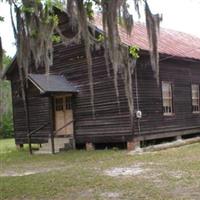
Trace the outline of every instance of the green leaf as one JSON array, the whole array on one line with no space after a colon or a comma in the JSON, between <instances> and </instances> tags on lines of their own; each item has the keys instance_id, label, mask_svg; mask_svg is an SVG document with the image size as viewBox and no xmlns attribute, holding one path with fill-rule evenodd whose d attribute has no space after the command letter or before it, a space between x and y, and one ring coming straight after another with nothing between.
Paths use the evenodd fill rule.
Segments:
<instances>
[{"instance_id":1,"label":"green leaf","mask_svg":"<svg viewBox=\"0 0 200 200\"><path fill-rule=\"evenodd\" d=\"M29 7L23 6L21 8L21 12L28 13L30 14L35 12L35 11L33 7Z\"/></svg>"},{"instance_id":2,"label":"green leaf","mask_svg":"<svg viewBox=\"0 0 200 200\"><path fill-rule=\"evenodd\" d=\"M103 42L104 40L105 39L103 34L99 34L97 38L98 43L99 42Z\"/></svg>"},{"instance_id":3,"label":"green leaf","mask_svg":"<svg viewBox=\"0 0 200 200\"><path fill-rule=\"evenodd\" d=\"M61 41L61 37L57 35L52 35L52 39L51 37L53 43L60 43Z\"/></svg>"},{"instance_id":4,"label":"green leaf","mask_svg":"<svg viewBox=\"0 0 200 200\"><path fill-rule=\"evenodd\" d=\"M130 46L129 48L129 52L131 56L135 59L138 59L139 57L139 50L140 50L138 46Z\"/></svg>"},{"instance_id":5,"label":"green leaf","mask_svg":"<svg viewBox=\"0 0 200 200\"><path fill-rule=\"evenodd\" d=\"M91 20L92 20L94 16L93 3L91 0L87 0L84 4L88 18Z\"/></svg>"}]
</instances>

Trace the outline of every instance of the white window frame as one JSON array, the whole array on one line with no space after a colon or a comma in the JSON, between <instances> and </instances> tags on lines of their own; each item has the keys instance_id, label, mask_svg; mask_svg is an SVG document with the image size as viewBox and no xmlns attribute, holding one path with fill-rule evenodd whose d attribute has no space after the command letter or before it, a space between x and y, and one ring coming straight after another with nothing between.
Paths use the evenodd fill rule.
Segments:
<instances>
[{"instance_id":1,"label":"white window frame","mask_svg":"<svg viewBox=\"0 0 200 200\"><path fill-rule=\"evenodd\" d=\"M162 101L163 115L166 116L172 116L174 114L173 109L173 96L172 83L167 81L162 81L161 90L162 88ZM164 84L167 84L169 86L170 90L169 94L172 96L166 97L164 95L164 89L163 91ZM165 100L168 100L170 102L169 106L165 108L164 104Z\"/></svg>"},{"instance_id":2,"label":"white window frame","mask_svg":"<svg viewBox=\"0 0 200 200\"><path fill-rule=\"evenodd\" d=\"M199 89L199 84L191 84L191 92L192 106L192 113L200 113L200 95L199 92L200 94ZM196 87L197 89L197 96L196 98L193 94L193 88ZM193 104L193 100L199 101L198 102L198 104L196 105ZM194 110L194 106L197 106L197 110Z\"/></svg>"}]
</instances>

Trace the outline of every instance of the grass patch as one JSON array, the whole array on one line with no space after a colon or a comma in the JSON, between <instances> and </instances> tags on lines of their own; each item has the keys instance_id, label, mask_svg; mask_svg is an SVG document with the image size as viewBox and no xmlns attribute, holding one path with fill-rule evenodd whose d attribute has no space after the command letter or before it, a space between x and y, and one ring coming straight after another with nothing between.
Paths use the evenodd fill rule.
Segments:
<instances>
[{"instance_id":1,"label":"grass patch","mask_svg":"<svg viewBox=\"0 0 200 200\"><path fill-rule=\"evenodd\" d=\"M178 148L170 149L158 152L132 156L128 155L126 151L118 151L108 150L85 152L87 151L70 151L54 155L36 155L30 156L26 147L25 150L16 150L15 145L13 140L0 140L0 160L1 164L0 173L0 198L3 199L15 200L30 199L44 200L49 199L66 200L104 199L123 199L127 200L134 199L141 199L156 200L160 199L171 200L181 200L200 199L200 195L199 191L200 185L200 144L189 145ZM144 169L142 173L137 175L119 176L113 177L106 175L105 171L117 168L129 168L138 166ZM19 176L29 172L34 172L34 174Z\"/></svg>"},{"instance_id":2,"label":"grass patch","mask_svg":"<svg viewBox=\"0 0 200 200\"><path fill-rule=\"evenodd\" d=\"M12 151L15 151L16 150L15 147L14 139L0 139L0 154L4 153L8 153Z\"/></svg>"}]
</instances>

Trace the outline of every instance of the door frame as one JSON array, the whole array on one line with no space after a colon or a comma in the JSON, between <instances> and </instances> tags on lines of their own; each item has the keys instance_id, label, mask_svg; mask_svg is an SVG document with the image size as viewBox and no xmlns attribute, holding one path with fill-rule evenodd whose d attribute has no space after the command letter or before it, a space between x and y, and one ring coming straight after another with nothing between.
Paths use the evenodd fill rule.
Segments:
<instances>
[{"instance_id":1,"label":"door frame","mask_svg":"<svg viewBox=\"0 0 200 200\"><path fill-rule=\"evenodd\" d=\"M53 129L55 132L56 128L56 98L62 97L64 99L63 104L63 110L67 111L65 110L67 110L66 107L66 97L71 97L71 106L70 104L71 108L72 109L68 109L72 111L72 120L74 120L73 104L72 102L73 98L73 94L72 93L68 93L66 94L61 94L53 95L52 101L53 99L53 104L52 108L53 110L52 115L53 113ZM55 137L68 137L70 135L73 137L74 137L74 122L72 122L73 130L71 134L58 135L55 135Z\"/></svg>"}]
</instances>

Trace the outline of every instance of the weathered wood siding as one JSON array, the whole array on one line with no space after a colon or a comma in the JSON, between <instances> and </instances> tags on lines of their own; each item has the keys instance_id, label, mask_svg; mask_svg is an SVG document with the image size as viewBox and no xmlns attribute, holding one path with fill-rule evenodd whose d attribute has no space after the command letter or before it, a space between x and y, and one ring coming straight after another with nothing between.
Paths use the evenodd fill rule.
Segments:
<instances>
[{"instance_id":1,"label":"weathered wood siding","mask_svg":"<svg viewBox=\"0 0 200 200\"><path fill-rule=\"evenodd\" d=\"M55 54L54 65L51 69L51 72L65 75L68 80L78 86L79 92L75 99L75 135L78 143L87 142L119 142L131 139L133 133L131 132L129 115L126 97L125 97L123 81L119 78L120 106L119 111L113 81L113 76L108 78L102 50L93 54L94 97L95 107L95 118L93 118L91 105L86 59L84 55L84 48L80 45L76 45L68 48L58 45L55 49ZM142 56L138 62L137 68L138 86L138 97L139 107L138 109L136 98L135 79L133 83L135 104L135 110L139 109L143 112L143 116L139 123L135 119L135 134L149 138L156 134L163 134L163 137L171 136L169 132L200 129L200 115L191 113L191 82L200 83L200 68L198 64L189 62L182 61L168 60L160 63L160 81L169 81L173 83L173 100L175 114L172 116L163 116L162 103L162 95L161 88L157 85L150 66L149 61L147 56Z\"/></svg>"},{"instance_id":2,"label":"weathered wood siding","mask_svg":"<svg viewBox=\"0 0 200 200\"><path fill-rule=\"evenodd\" d=\"M95 53L93 59L94 92L95 117L93 116L91 104L90 99L90 94L88 76L87 65L83 46L79 45L72 46L68 48L58 45L55 49L55 53L54 64L51 68L51 73L63 74L66 78L77 86L78 86L79 92L75 98L74 108L75 128L75 136L77 142L85 142L89 141L96 142L105 142L124 141L131 138L132 134L130 130L130 122L128 109L124 91L124 87L122 81L119 79L120 104L120 110L119 110L114 87L113 80L113 76L109 77L107 75L105 62L102 51Z\"/></svg>"},{"instance_id":3,"label":"weathered wood siding","mask_svg":"<svg viewBox=\"0 0 200 200\"><path fill-rule=\"evenodd\" d=\"M164 116L162 108L162 93L161 88L156 85L156 80L154 79L152 71L146 59L142 58L142 63L138 67L138 75L139 97L139 104L143 114L143 117L140 121L141 134L149 135L157 133L162 133L164 137L170 136L170 132L181 131L185 133L194 132L200 129L200 114L196 114L192 113L191 85L193 83L200 84L200 63L194 62L179 61L171 59L161 62L160 63L160 86L162 81L168 81L172 83L173 100L174 116Z\"/></svg>"},{"instance_id":4,"label":"weathered wood siding","mask_svg":"<svg viewBox=\"0 0 200 200\"><path fill-rule=\"evenodd\" d=\"M55 45L54 65L50 69L50 73L65 75L66 78L78 87L79 92L74 98L73 106L74 110L75 128L75 137L77 143L94 142L123 142L131 139L133 134L130 128L130 122L127 102L124 91L123 81L119 77L120 107L118 107L113 81L113 75L108 78L106 69L105 62L102 50L93 53L94 98L95 112L95 119L93 115L91 104L88 78L87 65L83 45L75 45L67 48L62 45ZM138 90L138 99L139 107L137 106L135 84L135 79L133 83L134 91L135 110L140 109L143 116L139 123L135 119L135 134L142 139L147 138L166 137L184 132L196 130L200 129L200 115L191 113L191 83L196 83L200 84L200 68L198 63L172 60L167 60L160 63L160 81L168 81L172 82L173 88L173 96L174 116L164 116L162 108L162 97L161 88L157 86L147 56L142 56L138 61L137 68ZM33 86L29 83L29 110L31 129L32 131L48 121L51 121L49 97L40 97ZM25 115L22 99L18 97L14 97L15 92L19 86L17 73L13 71L12 76L14 123L16 142L21 143L27 142ZM36 135L34 142L43 142L47 137L51 130L50 125Z\"/></svg>"},{"instance_id":5,"label":"weathered wood siding","mask_svg":"<svg viewBox=\"0 0 200 200\"><path fill-rule=\"evenodd\" d=\"M17 70L15 70L12 74L11 78L12 92L13 109L14 131L16 143L16 144L20 144L27 143L27 135L26 116L23 101L21 97L20 96L16 96L15 93L20 91L19 79ZM49 114L49 98L47 97L40 97L38 91L34 88L32 84L30 82L29 86L28 97L29 112L30 122L30 131L32 131L38 128L49 121L50 121L51 117ZM32 136L32 143L39 143L46 142L51 129L51 124L49 124L49 125L37 133Z\"/></svg>"}]
</instances>

